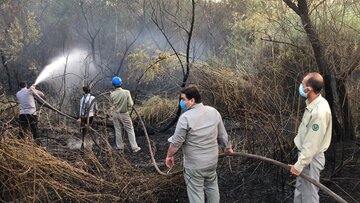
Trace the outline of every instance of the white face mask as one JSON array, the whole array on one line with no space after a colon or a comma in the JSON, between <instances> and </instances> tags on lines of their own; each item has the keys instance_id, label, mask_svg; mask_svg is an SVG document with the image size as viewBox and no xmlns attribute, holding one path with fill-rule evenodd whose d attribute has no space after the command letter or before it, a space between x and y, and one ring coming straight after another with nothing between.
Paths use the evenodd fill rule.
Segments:
<instances>
[{"instance_id":1,"label":"white face mask","mask_svg":"<svg viewBox=\"0 0 360 203\"><path fill-rule=\"evenodd\" d=\"M299 94L303 97L307 98L308 96L308 94L304 92L304 88L302 84L300 84L299 89Z\"/></svg>"}]
</instances>

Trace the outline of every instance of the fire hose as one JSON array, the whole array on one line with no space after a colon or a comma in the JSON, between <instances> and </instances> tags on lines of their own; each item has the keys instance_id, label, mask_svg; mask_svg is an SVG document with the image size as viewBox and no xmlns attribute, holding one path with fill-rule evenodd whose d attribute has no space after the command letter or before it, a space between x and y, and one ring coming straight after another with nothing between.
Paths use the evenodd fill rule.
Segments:
<instances>
[{"instance_id":1,"label":"fire hose","mask_svg":"<svg viewBox=\"0 0 360 203\"><path fill-rule=\"evenodd\" d=\"M237 156L250 158L259 160L264 161L269 163L280 167L286 170L286 171L290 171L290 166L279 161L258 155L242 152L235 152L231 153L225 153L219 154L219 158L229 157L230 156L237 157ZM147 141L152 162L157 172L161 175L169 176L181 173L182 171L173 172L173 173L166 172L161 171L156 162L152 148L149 136L147 132L146 127L141 117L135 108L133 106L133 109L139 119L145 134ZM302 173L301 172L300 177L310 182L316 186L327 194L333 198L338 202L342 203L346 203L348 202L327 187L316 180ZM52 106L42 98L34 92L37 100L41 102L44 106L70 119L76 120L76 117L70 115L62 112ZM109 93L105 92L96 97L89 106L98 98ZM92 130L96 132L97 131L88 126Z\"/></svg>"},{"instance_id":2,"label":"fire hose","mask_svg":"<svg viewBox=\"0 0 360 203\"><path fill-rule=\"evenodd\" d=\"M251 158L267 162L280 167L286 170L286 171L290 171L290 166L276 160L265 157L259 155L246 153L244 152L235 152L231 153L225 153L219 154L219 158L222 158L232 156L239 156L244 157ZM327 187L316 180L302 173L301 172L300 177L301 177L315 185L326 193L333 198L338 202L342 203L346 203L348 201L346 201ZM179 171L174 173L165 173L160 170L157 165L151 147L149 136L146 129L145 125L143 121L138 113L134 107L135 114L136 113L139 118L145 134L146 138L148 142L148 145L154 167L155 167L159 174L164 175L173 175L179 173L183 171Z\"/></svg>"}]
</instances>

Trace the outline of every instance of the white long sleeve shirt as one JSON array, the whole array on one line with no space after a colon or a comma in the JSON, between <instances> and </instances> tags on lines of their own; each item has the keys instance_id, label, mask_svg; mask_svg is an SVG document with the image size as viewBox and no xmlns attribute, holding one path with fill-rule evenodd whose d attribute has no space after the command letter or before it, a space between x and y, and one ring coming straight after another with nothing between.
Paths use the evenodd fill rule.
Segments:
<instances>
[{"instance_id":1,"label":"white long sleeve shirt","mask_svg":"<svg viewBox=\"0 0 360 203\"><path fill-rule=\"evenodd\" d=\"M19 103L19 107L20 111L19 114L27 114L36 115L36 107L34 97L34 92L40 96L42 96L43 98L44 94L40 91L35 89L34 91L25 87L16 93L16 96Z\"/></svg>"}]
</instances>

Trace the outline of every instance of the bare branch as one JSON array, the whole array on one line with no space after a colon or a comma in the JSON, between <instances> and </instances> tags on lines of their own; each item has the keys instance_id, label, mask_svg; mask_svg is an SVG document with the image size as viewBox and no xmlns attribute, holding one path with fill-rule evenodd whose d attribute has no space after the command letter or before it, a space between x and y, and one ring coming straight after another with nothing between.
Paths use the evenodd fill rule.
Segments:
<instances>
[{"instance_id":1,"label":"bare branch","mask_svg":"<svg viewBox=\"0 0 360 203\"><path fill-rule=\"evenodd\" d=\"M130 44L126 46L125 51L120 61L120 63L116 72L114 73L117 75L119 75L121 69L126 57L127 56L130 49L135 42L136 42L143 30L143 28L142 28L137 35Z\"/></svg>"},{"instance_id":2,"label":"bare branch","mask_svg":"<svg viewBox=\"0 0 360 203\"><path fill-rule=\"evenodd\" d=\"M305 52L305 49L304 48L299 46L292 43L281 41L270 39L261 37L260 39L264 41L266 41L276 43L284 44L292 46L297 48L304 52Z\"/></svg>"},{"instance_id":3,"label":"bare branch","mask_svg":"<svg viewBox=\"0 0 360 203\"><path fill-rule=\"evenodd\" d=\"M184 66L180 58L179 54L171 42L164 30L162 25L164 24L161 24L161 26L158 22L156 17L154 17L151 18L153 22L158 28L164 37L175 54L179 62L181 67L182 67L183 73L185 76L185 71Z\"/></svg>"},{"instance_id":4,"label":"bare branch","mask_svg":"<svg viewBox=\"0 0 360 203\"><path fill-rule=\"evenodd\" d=\"M317 5L316 5L313 7L309 13L311 15L313 11L314 11L321 5L327 1L325 0L320 1Z\"/></svg>"},{"instance_id":5,"label":"bare branch","mask_svg":"<svg viewBox=\"0 0 360 203\"><path fill-rule=\"evenodd\" d=\"M299 15L300 15L300 11L298 7L296 6L294 2L291 1L293 0L283 0L283 2L285 2L293 11Z\"/></svg>"}]
</instances>

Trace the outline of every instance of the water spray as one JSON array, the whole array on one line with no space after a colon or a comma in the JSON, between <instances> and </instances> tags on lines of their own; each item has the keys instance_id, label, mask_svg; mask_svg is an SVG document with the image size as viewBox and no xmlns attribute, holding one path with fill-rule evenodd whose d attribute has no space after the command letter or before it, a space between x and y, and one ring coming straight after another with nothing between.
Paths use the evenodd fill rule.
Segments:
<instances>
[{"instance_id":1,"label":"water spray","mask_svg":"<svg viewBox=\"0 0 360 203\"><path fill-rule=\"evenodd\" d=\"M85 66L85 62L87 61L87 55L88 55L86 51L78 49L74 49L67 54L65 54L62 56L55 58L49 65L45 66L37 78L34 84L35 85L36 85L42 82L59 77L64 76L64 71L66 67L66 73L69 73L73 75L80 75Z\"/></svg>"}]
</instances>

